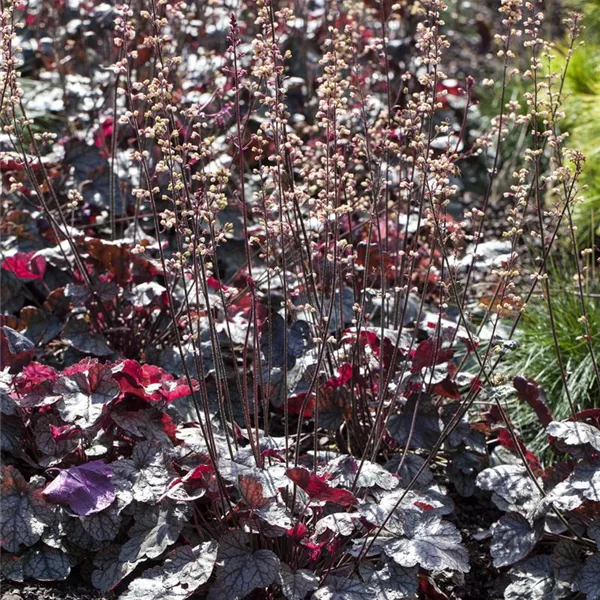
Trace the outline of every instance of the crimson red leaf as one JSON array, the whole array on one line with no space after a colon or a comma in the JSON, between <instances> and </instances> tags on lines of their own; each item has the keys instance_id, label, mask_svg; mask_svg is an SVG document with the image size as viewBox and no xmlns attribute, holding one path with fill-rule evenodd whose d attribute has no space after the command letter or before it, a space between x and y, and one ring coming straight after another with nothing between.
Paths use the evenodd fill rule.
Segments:
<instances>
[{"instance_id":1,"label":"crimson red leaf","mask_svg":"<svg viewBox=\"0 0 600 600\"><path fill-rule=\"evenodd\" d=\"M18 252L15 255L5 258L2 264L2 268L13 273L21 280L31 281L43 279L46 267L46 259L42 256L34 256L35 252L28 253Z\"/></svg>"},{"instance_id":2,"label":"crimson red leaf","mask_svg":"<svg viewBox=\"0 0 600 600\"><path fill-rule=\"evenodd\" d=\"M346 490L330 487L326 481L322 478L302 467L296 467L287 470L286 473L289 478L306 492L312 500L321 501L327 501L347 506L359 503L352 493Z\"/></svg>"}]
</instances>

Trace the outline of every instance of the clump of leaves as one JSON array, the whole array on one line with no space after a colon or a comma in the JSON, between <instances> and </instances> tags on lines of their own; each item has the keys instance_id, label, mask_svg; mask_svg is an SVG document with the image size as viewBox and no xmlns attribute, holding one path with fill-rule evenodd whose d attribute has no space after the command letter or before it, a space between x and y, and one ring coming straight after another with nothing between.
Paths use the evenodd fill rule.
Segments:
<instances>
[{"instance_id":1,"label":"clump of leaves","mask_svg":"<svg viewBox=\"0 0 600 600\"><path fill-rule=\"evenodd\" d=\"M596 551L585 536L594 537L597 425L594 414L573 415L572 422L551 415L527 382L528 401L550 435L563 468L549 471L525 445L493 390L495 359L511 344L500 332L499 319L520 316L519 250L529 251L527 266L542 264L525 293L533 293L544 276L548 235L565 213L546 215L540 200L550 192L539 175L550 158L563 167L552 198L560 208L573 205L578 169L570 169L559 139L560 93L532 95L524 116L506 96L488 134L478 132L477 83L471 76L454 79L443 73L449 32L441 0L410 7L385 2L299 3L295 10L267 1L241 3L237 15L217 3L160 3L150 11L95 3L3 6L10 60L2 62L1 161L7 211L3 219L2 308L0 331L2 438L2 573L8 579L62 580L73 572L102 593L126 598L257 598L303 600L436 597L477 578L473 564L487 560L488 548L461 507L469 501L492 532L490 577L515 564L509 596L532 574L544 581L549 544L558 546L543 525L579 547L581 567L573 577L551 570L558 592L580 590L593 598ZM480 245L497 180L506 134L518 125L534 152L510 181L511 226L502 244ZM514 75L512 58L519 53L540 78L539 15L532 5L504 4L499 22L503 91ZM32 130L30 118L44 111L61 113L58 135ZM463 160L480 170L471 212L461 191L475 188L462 171ZM483 346L469 319L474 305L485 305ZM19 86L18 60L29 74L34 94ZM492 52L493 37L483 32L481 44ZM467 361L479 366L476 375L463 372ZM17 31L15 13L24 15L24 32ZM548 75L538 89L557 89ZM45 31L57 32L50 48Z\"/></svg>"},{"instance_id":2,"label":"clump of leaves","mask_svg":"<svg viewBox=\"0 0 600 600\"><path fill-rule=\"evenodd\" d=\"M552 421L544 429L557 460L554 465L543 470L518 460L515 452L496 453L495 465L485 469L477 476L477 487L491 493L494 504L505 513L491 528L490 551L495 567L511 566L509 575L512 581L505 591L504 598L522 598L567 597L576 591L583 592L587 598L597 598L600 588L600 575L593 570L599 559L597 540L598 519L597 504L600 500L600 411L590 410L577 415L578 420ZM540 401L533 393L538 387L530 383L529 397L534 405Z\"/></svg>"}]
</instances>

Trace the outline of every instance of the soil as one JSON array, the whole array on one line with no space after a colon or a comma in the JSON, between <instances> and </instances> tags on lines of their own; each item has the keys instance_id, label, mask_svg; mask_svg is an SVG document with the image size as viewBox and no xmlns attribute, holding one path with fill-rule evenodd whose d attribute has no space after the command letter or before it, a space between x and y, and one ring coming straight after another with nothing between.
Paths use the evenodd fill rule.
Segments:
<instances>
[{"instance_id":1,"label":"soil","mask_svg":"<svg viewBox=\"0 0 600 600\"><path fill-rule=\"evenodd\" d=\"M72 581L44 583L40 582L32 583L19 583L2 581L0 584L0 600L110 600L105 596L101 596L88 588Z\"/></svg>"}]
</instances>

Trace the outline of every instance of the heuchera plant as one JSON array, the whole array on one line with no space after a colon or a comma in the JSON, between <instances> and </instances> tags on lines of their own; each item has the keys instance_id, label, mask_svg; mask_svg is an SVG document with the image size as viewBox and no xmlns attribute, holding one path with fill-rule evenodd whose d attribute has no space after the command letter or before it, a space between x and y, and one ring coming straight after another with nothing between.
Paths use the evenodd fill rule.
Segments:
<instances>
[{"instance_id":1,"label":"heuchera plant","mask_svg":"<svg viewBox=\"0 0 600 600\"><path fill-rule=\"evenodd\" d=\"M551 72L550 45L542 40L543 13L521 0L501 0L496 41L502 92L500 112L483 134L477 96L490 82L480 73L444 73L454 62L447 8L440 0L397 5L387 2L284 3L239 2L233 15L218 3L144 2L115 6L98 3L3 3L0 162L3 188L2 313L0 317L1 507L1 577L13 582L66 580L72 573L103 596L114 594L123 600L220 599L354 600L471 597L544 600L574 595L600 599L600 411L572 409L569 421L555 422L538 384L522 375L509 382L495 371L537 286L550 298L546 267L557 239L570 223L583 156L564 150L560 124L563 75ZM511 421L508 403L527 402L547 433L549 458L533 454ZM57 131L46 131L35 103L44 80L56 83ZM515 130L524 144L512 176L502 171L504 144ZM485 239L491 213L508 217L500 242ZM521 102L507 95L511 80L520 77L532 86ZM481 49L489 53L494 38L489 26L479 20ZM579 28L576 16L566 21L571 54ZM29 99L19 68L24 68L38 94ZM56 30L54 45L38 34Z\"/></svg>"}]
</instances>

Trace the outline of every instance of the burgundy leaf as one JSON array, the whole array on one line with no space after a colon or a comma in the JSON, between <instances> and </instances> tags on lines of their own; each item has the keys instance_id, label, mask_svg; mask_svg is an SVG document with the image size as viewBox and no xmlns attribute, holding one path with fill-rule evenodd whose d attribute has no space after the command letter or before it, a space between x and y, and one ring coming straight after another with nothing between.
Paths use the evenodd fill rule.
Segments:
<instances>
[{"instance_id":1,"label":"burgundy leaf","mask_svg":"<svg viewBox=\"0 0 600 600\"><path fill-rule=\"evenodd\" d=\"M434 366L441 363L446 362L453 356L453 349L442 349L433 339L427 339L420 343L412 354L412 365L411 369L413 373L418 373L424 368Z\"/></svg>"},{"instance_id":2,"label":"burgundy leaf","mask_svg":"<svg viewBox=\"0 0 600 600\"><path fill-rule=\"evenodd\" d=\"M12 367L14 373L20 367L22 367L32 360L35 349L35 345L26 337L19 332L7 326L4 326L0 328L0 368L8 367Z\"/></svg>"},{"instance_id":3,"label":"burgundy leaf","mask_svg":"<svg viewBox=\"0 0 600 600\"><path fill-rule=\"evenodd\" d=\"M517 392L517 396L520 401L528 403L535 412L541 424L546 427L554 420L546 401L545 395L537 383L531 379L526 379L520 376L516 376L513 380L513 386Z\"/></svg>"},{"instance_id":4,"label":"burgundy leaf","mask_svg":"<svg viewBox=\"0 0 600 600\"><path fill-rule=\"evenodd\" d=\"M79 466L71 467L60 472L58 476L44 489L44 495L53 502L61 504L66 504L77 514L83 516L98 512L109 506L115 500L115 490L110 481L112 474L111 468L102 461L98 460Z\"/></svg>"}]
</instances>

